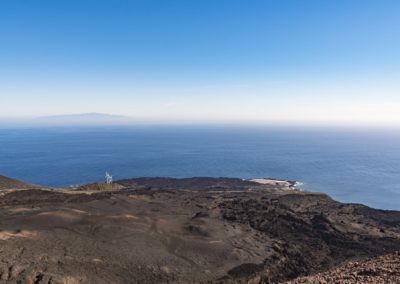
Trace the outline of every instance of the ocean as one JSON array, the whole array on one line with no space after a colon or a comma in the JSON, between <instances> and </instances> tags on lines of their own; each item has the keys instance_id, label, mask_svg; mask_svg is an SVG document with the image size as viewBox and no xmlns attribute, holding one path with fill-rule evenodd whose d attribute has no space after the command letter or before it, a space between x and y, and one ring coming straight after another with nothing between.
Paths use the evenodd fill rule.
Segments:
<instances>
[{"instance_id":1,"label":"ocean","mask_svg":"<svg viewBox=\"0 0 400 284\"><path fill-rule=\"evenodd\" d=\"M299 181L303 184L299 187L305 190L324 192L341 202L362 203L376 208L400 210L400 131L387 129L383 130L368 130L275 127L203 126L133 126L109 127L77 127L0 129L0 174L23 180L31 183L55 187L62 187L104 180L104 175L107 170L117 179L148 176L188 177L199 176L253 178L269 177Z\"/></svg>"}]
</instances>

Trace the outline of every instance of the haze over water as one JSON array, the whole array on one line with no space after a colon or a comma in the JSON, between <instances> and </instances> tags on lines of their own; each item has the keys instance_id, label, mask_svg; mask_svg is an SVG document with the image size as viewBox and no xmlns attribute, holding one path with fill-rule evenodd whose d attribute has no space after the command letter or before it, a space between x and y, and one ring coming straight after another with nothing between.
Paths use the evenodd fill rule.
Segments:
<instances>
[{"instance_id":1,"label":"haze over water","mask_svg":"<svg viewBox=\"0 0 400 284\"><path fill-rule=\"evenodd\" d=\"M109 171L117 179L146 176L190 177L195 176L221 176L246 178L269 177L301 181L303 189L325 192L339 201L361 203L378 208L400 210L400 134L398 129L374 130L341 130L314 128L262 127L182 126L135 126L113 127L73 127L22 129L0 129L0 174L18 178L32 183L56 187L80 184L104 180L104 171Z\"/></svg>"}]
</instances>

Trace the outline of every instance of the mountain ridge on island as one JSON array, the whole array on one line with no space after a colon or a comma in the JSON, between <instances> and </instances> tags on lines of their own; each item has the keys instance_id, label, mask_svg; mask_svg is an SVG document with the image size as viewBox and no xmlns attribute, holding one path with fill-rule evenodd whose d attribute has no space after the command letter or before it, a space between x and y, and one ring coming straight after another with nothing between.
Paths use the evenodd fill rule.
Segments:
<instances>
[{"instance_id":1,"label":"mountain ridge on island","mask_svg":"<svg viewBox=\"0 0 400 284\"><path fill-rule=\"evenodd\" d=\"M86 113L68 114L59 115L43 116L37 117L32 120L32 123L43 125L99 125L128 124L133 122L132 118L127 116L105 113L91 112Z\"/></svg>"}]
</instances>

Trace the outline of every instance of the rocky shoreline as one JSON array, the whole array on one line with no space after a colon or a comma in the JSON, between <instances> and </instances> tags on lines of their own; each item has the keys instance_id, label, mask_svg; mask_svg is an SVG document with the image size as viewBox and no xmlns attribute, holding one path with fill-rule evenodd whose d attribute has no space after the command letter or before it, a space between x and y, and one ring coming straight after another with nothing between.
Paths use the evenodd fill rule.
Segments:
<instances>
[{"instance_id":1,"label":"rocky shoreline","mask_svg":"<svg viewBox=\"0 0 400 284\"><path fill-rule=\"evenodd\" d=\"M329 283L330 279L341 279L339 283L360 283L360 279L374 283L389 283L398 277L398 255L395 251L400 251L400 212L373 209L359 204L346 204L335 201L325 194L290 190L296 184L292 182L269 179L246 180L231 178L142 178L119 180L112 185L90 184L74 189L53 190L46 188L33 187L24 183L0 176L0 239L2 252L0 256L0 283L112 283L285 283ZM376 269L365 277L365 270L374 263L390 261L391 271ZM335 271L342 271L341 278L332 278Z\"/></svg>"}]
</instances>

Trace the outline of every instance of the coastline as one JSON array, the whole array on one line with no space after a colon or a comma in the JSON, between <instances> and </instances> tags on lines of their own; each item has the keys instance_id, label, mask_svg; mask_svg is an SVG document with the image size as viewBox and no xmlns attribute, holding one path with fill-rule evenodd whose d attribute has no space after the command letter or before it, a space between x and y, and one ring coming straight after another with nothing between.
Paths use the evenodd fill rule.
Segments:
<instances>
[{"instance_id":1,"label":"coastline","mask_svg":"<svg viewBox=\"0 0 400 284\"><path fill-rule=\"evenodd\" d=\"M3 189L0 196L0 240L3 250L0 260L5 266L0 268L1 275L9 281L34 281L38 277L42 279L52 279L53 283L62 283L68 280L72 283L180 283L184 282L199 283L209 282L228 283L279 283L332 270L351 261L367 261L375 257L400 250L400 212L379 210L358 204L349 204L337 202L325 194L290 189L296 182L273 179L262 179L257 182L235 178L211 178L203 177L182 179L149 177L120 180L111 185L100 183L89 184L73 189L62 189L56 190L34 187L22 182L0 177L0 183ZM6 190L6 181L12 187Z\"/></svg>"},{"instance_id":2,"label":"coastline","mask_svg":"<svg viewBox=\"0 0 400 284\"><path fill-rule=\"evenodd\" d=\"M269 185L278 186L285 188L285 187L289 190L300 190L296 187L300 184L303 184L300 182L287 180L271 178L254 178L250 179L247 179L250 181L265 185Z\"/></svg>"}]
</instances>

